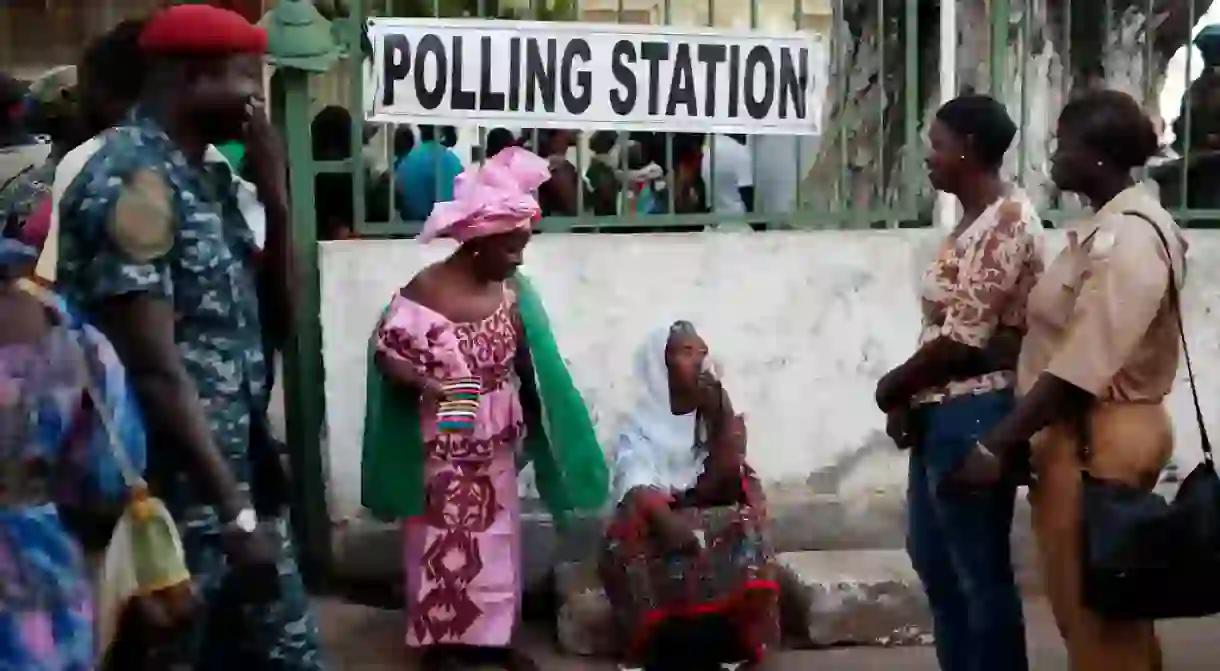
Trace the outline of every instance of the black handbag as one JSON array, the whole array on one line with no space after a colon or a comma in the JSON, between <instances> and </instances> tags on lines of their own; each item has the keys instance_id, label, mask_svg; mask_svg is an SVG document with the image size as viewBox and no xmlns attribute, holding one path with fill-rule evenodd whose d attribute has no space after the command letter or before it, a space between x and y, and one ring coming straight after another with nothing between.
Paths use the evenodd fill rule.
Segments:
<instances>
[{"instance_id":1,"label":"black handbag","mask_svg":"<svg viewBox=\"0 0 1220 671\"><path fill-rule=\"evenodd\" d=\"M1083 469L1082 506L1083 605L1105 618L1120 620L1146 620L1199 617L1220 613L1220 479L1217 475L1185 337L1176 278L1171 261L1168 288L1171 307L1175 310L1205 459L1182 482L1172 502L1159 495L1121 483L1097 479ZM1087 465L1090 450L1087 416L1082 423L1081 460ZM1168 253L1170 247L1164 233L1145 215L1127 211L1153 225Z\"/></svg>"}]
</instances>

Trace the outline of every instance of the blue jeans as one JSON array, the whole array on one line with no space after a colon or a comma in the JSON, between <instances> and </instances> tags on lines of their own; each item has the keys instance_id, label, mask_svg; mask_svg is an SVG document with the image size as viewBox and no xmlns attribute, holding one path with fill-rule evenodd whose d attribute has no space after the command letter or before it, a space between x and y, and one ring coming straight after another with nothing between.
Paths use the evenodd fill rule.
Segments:
<instances>
[{"instance_id":1,"label":"blue jeans","mask_svg":"<svg viewBox=\"0 0 1220 671\"><path fill-rule=\"evenodd\" d=\"M932 611L939 664L942 671L1027 671L1028 667L1021 600L1015 581L1011 558L1010 539L1016 488L1011 483L984 490L965 492L939 486L958 465L975 442L1011 410L1015 402L1011 392L994 392L987 394L959 397L918 409L914 424L920 439L911 454L908 493L908 553L926 591Z\"/></svg>"}]
</instances>

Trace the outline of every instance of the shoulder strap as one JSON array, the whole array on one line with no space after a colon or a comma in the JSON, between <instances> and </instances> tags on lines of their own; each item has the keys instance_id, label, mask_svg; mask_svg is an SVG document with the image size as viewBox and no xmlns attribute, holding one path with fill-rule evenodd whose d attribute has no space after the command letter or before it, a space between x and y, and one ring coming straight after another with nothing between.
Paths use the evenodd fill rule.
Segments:
<instances>
[{"instance_id":1,"label":"shoulder strap","mask_svg":"<svg viewBox=\"0 0 1220 671\"><path fill-rule=\"evenodd\" d=\"M1213 462L1212 449L1200 403L1194 372L1186 338L1178 284L1173 262L1173 253L1166 235L1150 217L1138 211L1124 211L1122 215L1136 217L1148 223L1157 234L1167 254L1169 278L1168 293L1171 307L1175 312L1182 350L1187 370L1192 399L1200 434L1201 445L1205 460L1209 464Z\"/></svg>"},{"instance_id":2,"label":"shoulder strap","mask_svg":"<svg viewBox=\"0 0 1220 671\"><path fill-rule=\"evenodd\" d=\"M97 385L94 372L88 361L88 336L84 333L83 325L71 323L71 317L66 311L58 298L54 294L31 282L25 282L20 285L22 289L44 304L48 310L58 321L57 327L65 329L69 334L74 345L72 349L77 359L75 364L81 372L85 388L85 394L89 402L86 407L91 407L98 417L107 436L111 452L126 486L132 490L142 489L147 487L143 479L129 458L125 448L121 443L120 435L114 423L113 409L107 405L105 396Z\"/></svg>"},{"instance_id":3,"label":"shoulder strap","mask_svg":"<svg viewBox=\"0 0 1220 671\"><path fill-rule=\"evenodd\" d=\"M19 178L33 170L37 165L36 163L32 163L27 166L0 184L0 191L4 191Z\"/></svg>"}]
</instances>

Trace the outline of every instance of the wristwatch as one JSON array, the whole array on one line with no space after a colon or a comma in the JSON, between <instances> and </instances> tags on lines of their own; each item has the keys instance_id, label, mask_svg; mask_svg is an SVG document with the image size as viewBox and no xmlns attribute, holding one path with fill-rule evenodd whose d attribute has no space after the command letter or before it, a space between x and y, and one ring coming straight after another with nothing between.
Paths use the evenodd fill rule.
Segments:
<instances>
[{"instance_id":1,"label":"wristwatch","mask_svg":"<svg viewBox=\"0 0 1220 671\"><path fill-rule=\"evenodd\" d=\"M255 510L250 506L239 511L236 517L225 525L226 527L240 531L247 534L252 533L257 529L258 520Z\"/></svg>"}]
</instances>

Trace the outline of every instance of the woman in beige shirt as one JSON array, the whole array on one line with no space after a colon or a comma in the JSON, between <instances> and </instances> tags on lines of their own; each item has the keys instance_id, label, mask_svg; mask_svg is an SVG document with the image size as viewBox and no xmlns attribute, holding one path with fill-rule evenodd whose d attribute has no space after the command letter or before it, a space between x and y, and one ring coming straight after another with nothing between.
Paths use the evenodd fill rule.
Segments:
<instances>
[{"instance_id":1,"label":"woman in beige shirt","mask_svg":"<svg viewBox=\"0 0 1220 671\"><path fill-rule=\"evenodd\" d=\"M1029 296L1027 329L1018 366L1019 403L1011 414L983 437L970 461L973 478L982 483L997 479L1006 455L1032 437L1032 460L1039 481L1031 496L1034 529L1039 541L1047 590L1074 671L1153 671L1161 668L1160 652L1152 622L1107 621L1082 606L1080 556L1081 436L1087 428L1092 438L1087 468L1096 476L1151 490L1172 451L1172 427L1163 402L1175 379L1179 358L1177 323L1169 292L1170 263L1179 282L1184 275L1185 242L1178 227L1151 192L1135 182L1131 173L1157 152L1157 137L1149 119L1130 96L1116 91L1098 91L1069 103L1060 116L1051 175L1059 189L1084 195L1096 209L1096 214L1068 231L1068 246L1049 266Z\"/></svg>"}]
</instances>

